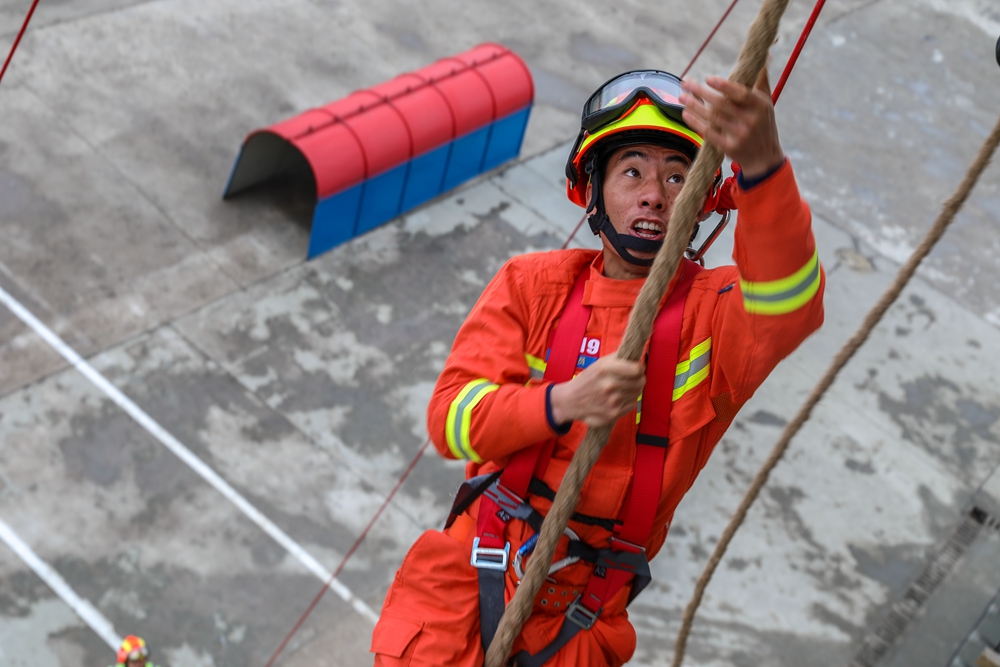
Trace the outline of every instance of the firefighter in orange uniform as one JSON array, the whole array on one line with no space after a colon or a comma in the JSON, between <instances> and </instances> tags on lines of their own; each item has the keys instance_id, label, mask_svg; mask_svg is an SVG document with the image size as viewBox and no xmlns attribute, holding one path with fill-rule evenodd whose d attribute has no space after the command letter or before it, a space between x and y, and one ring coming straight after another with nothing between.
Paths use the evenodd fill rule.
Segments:
<instances>
[{"instance_id":1,"label":"firefighter in orange uniform","mask_svg":"<svg viewBox=\"0 0 1000 667\"><path fill-rule=\"evenodd\" d=\"M157 667L147 660L150 653L145 641L140 637L133 635L129 635L123 639L117 654L117 662L115 667Z\"/></svg>"},{"instance_id":2,"label":"firefighter in orange uniform","mask_svg":"<svg viewBox=\"0 0 1000 667\"><path fill-rule=\"evenodd\" d=\"M567 164L569 198L588 209L591 228L603 241L603 251L569 250L514 256L489 284L459 332L429 405L428 428L442 455L467 460L467 477L446 530L425 532L410 549L389 590L372 642L376 666L480 667L504 605L510 601L552 497L588 426L614 425L610 440L583 488L579 504L512 655L516 665L619 666L631 659L637 639L624 607L648 579L646 561L661 549L675 509L736 414L777 364L822 324L824 278L811 230L811 218L781 148L765 75L754 90L712 76L703 84L654 70L624 73L604 84L584 106L583 127ZM662 327L672 344L657 346L655 333L646 365L615 358L632 306L659 246L688 169L704 139L716 144L742 167L731 196L739 212L733 265L703 271L689 261L682 263L663 308L677 314ZM644 424L668 413L661 435L643 435ZM719 208L718 178L704 212ZM667 358L667 372L653 372L654 355ZM552 369L571 354L570 372ZM651 451L655 465L636 463ZM644 507L632 498L653 497ZM667 391L649 395L666 381Z\"/></svg>"}]
</instances>

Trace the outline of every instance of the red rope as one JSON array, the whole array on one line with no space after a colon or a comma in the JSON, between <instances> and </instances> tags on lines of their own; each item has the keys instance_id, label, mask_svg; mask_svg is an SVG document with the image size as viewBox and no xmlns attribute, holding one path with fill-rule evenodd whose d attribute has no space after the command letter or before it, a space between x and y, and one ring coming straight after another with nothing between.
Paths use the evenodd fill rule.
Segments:
<instances>
[{"instance_id":1,"label":"red rope","mask_svg":"<svg viewBox=\"0 0 1000 667\"><path fill-rule=\"evenodd\" d=\"M705 40L681 75L682 80L686 75L709 43L735 6L739 0L734 0Z\"/></svg>"},{"instance_id":2,"label":"red rope","mask_svg":"<svg viewBox=\"0 0 1000 667\"><path fill-rule=\"evenodd\" d=\"M31 6L20 30L15 40L8 56L0 72L0 81L2 81L4 75L23 36L31 19L39 0L34 0Z\"/></svg>"},{"instance_id":3,"label":"red rope","mask_svg":"<svg viewBox=\"0 0 1000 667\"><path fill-rule=\"evenodd\" d=\"M588 216L586 211L583 216L577 224L573 231L563 244L560 249L565 250L569 244L575 236Z\"/></svg>"},{"instance_id":4,"label":"red rope","mask_svg":"<svg viewBox=\"0 0 1000 667\"><path fill-rule=\"evenodd\" d=\"M332 583L340 574L349 560L362 543L373 526L412 471L432 441L428 438L421 447L402 475L364 529L352 545L329 579L324 585L298 620L287 634L277 649L266 664L266 667L271 667L301 626L317 605Z\"/></svg>"},{"instance_id":5,"label":"red rope","mask_svg":"<svg viewBox=\"0 0 1000 667\"><path fill-rule=\"evenodd\" d=\"M805 43L809 36L824 5L826 0L818 0L795 47L772 93L772 102L776 103Z\"/></svg>"}]
</instances>

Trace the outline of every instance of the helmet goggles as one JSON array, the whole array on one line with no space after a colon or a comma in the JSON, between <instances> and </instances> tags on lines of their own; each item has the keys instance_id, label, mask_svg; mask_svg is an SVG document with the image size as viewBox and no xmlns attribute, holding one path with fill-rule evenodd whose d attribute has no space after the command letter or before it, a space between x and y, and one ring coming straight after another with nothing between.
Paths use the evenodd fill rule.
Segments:
<instances>
[{"instance_id":1,"label":"helmet goggles","mask_svg":"<svg viewBox=\"0 0 1000 667\"><path fill-rule=\"evenodd\" d=\"M145 646L141 646L134 649L126 656L129 661L136 661L141 659L145 659L148 655L148 650Z\"/></svg>"},{"instance_id":2,"label":"helmet goggles","mask_svg":"<svg viewBox=\"0 0 1000 667\"><path fill-rule=\"evenodd\" d=\"M679 100L682 91L680 79L674 75L660 70L638 70L619 75L604 83L588 100L584 107L582 118L582 128L590 134L616 120L629 111L640 95L645 96L668 117L683 124L682 112L683 108Z\"/></svg>"}]
</instances>

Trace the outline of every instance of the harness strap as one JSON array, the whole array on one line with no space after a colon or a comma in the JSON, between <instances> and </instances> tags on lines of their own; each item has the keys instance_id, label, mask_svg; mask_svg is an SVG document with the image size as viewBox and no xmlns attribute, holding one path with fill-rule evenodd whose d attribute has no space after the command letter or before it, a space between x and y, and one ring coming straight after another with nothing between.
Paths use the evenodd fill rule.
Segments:
<instances>
[{"instance_id":1,"label":"harness strap","mask_svg":"<svg viewBox=\"0 0 1000 667\"><path fill-rule=\"evenodd\" d=\"M503 470L499 470L492 473L479 475L463 482L457 493L445 524L445 529L449 528L460 515L478 498L489 490L494 498L500 493L496 487ZM574 512L571 516L571 520L581 524L601 527L610 532L616 532L623 522L621 520L598 517ZM507 512L513 517L526 521L536 533L540 532L543 516L531 507L529 503L523 501L516 510ZM545 498L552 501L556 493L542 480L532 477L529 487L529 494ZM596 563L596 555L588 560ZM595 554L598 550L592 549Z\"/></svg>"},{"instance_id":2,"label":"harness strap","mask_svg":"<svg viewBox=\"0 0 1000 667\"><path fill-rule=\"evenodd\" d=\"M618 521L581 516L582 522L609 527L614 533L610 549L597 550L575 539L568 545L573 554L596 565L583 593L568 606L561 629L553 643L534 656L522 651L514 660L523 667L542 665L580 631L591 628L603 610L604 603L626 585L631 584L629 603L651 581L644 545L649 538L659 501L668 440L670 412L679 347L684 304L695 275L702 269L685 259L681 277L657 317L650 342L647 363L647 379L643 400L648 407L638 429L633 481L625 501L624 519ZM481 637L485 651L492 641L505 609L505 572L511 560L510 545L504 538L505 525L514 517L526 521L537 532L541 517L524 499L529 492L544 495L552 492L542 480L556 440L552 439L516 453L502 472L469 480L459 492L454 509L465 510L475 498L481 496L476 537L474 541L470 563L478 569ZM591 309L583 305L583 294L589 272L586 267L577 279L552 338L544 380L554 382L570 380L577 366L579 343L585 335Z\"/></svg>"},{"instance_id":3,"label":"harness strap","mask_svg":"<svg viewBox=\"0 0 1000 667\"><path fill-rule=\"evenodd\" d=\"M566 609L564 620L555 639L538 653L531 654L521 650L513 659L515 667L541 667L554 656L582 630L589 630L596 621L599 614L593 614L580 603L580 597ZM628 566L634 574L637 581L641 580L643 588L651 579L648 563L643 553L621 556L622 552L618 552L609 549L601 551L592 581L602 568Z\"/></svg>"},{"instance_id":4,"label":"harness strap","mask_svg":"<svg viewBox=\"0 0 1000 667\"><path fill-rule=\"evenodd\" d=\"M540 667L550 659L578 633L581 628L577 625L573 623L568 623L564 621L557 636L550 644L534 655L529 654L525 651L521 651L514 658L514 664L518 667Z\"/></svg>"},{"instance_id":5,"label":"harness strap","mask_svg":"<svg viewBox=\"0 0 1000 667\"><path fill-rule=\"evenodd\" d=\"M602 527L610 532L615 532L622 522L618 520L591 516L574 512L571 516L571 520L582 524ZM529 493L553 501L555 497L555 493L543 480L533 477L529 485Z\"/></svg>"},{"instance_id":6,"label":"harness strap","mask_svg":"<svg viewBox=\"0 0 1000 667\"><path fill-rule=\"evenodd\" d=\"M502 471L497 471L493 473L475 476L462 483L457 493L445 524L445 529L449 529L456 519L491 485L498 479Z\"/></svg>"},{"instance_id":7,"label":"harness strap","mask_svg":"<svg viewBox=\"0 0 1000 667\"><path fill-rule=\"evenodd\" d=\"M505 572L510 562L510 546L504 537L505 526L520 508L527 505L524 500L533 476L540 477L545 473L556 441L551 439L525 449L513 455L497 481L489 488L493 493L484 493L480 503L477 526L477 535L473 543L471 564L477 568L480 587L480 625L482 643L485 651L489 647L505 608L504 583ZM575 282L556 328L554 341L551 346L544 378L546 382L561 382L570 380L576 371L580 343L585 335L591 308L583 305L583 294L590 272L589 265L584 267Z\"/></svg>"}]
</instances>

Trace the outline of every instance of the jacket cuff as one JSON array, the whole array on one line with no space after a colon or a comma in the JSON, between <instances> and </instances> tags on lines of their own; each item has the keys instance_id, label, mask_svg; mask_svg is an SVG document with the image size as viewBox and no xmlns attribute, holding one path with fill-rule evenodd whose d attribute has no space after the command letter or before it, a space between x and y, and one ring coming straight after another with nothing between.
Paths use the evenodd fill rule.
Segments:
<instances>
[{"instance_id":1,"label":"jacket cuff","mask_svg":"<svg viewBox=\"0 0 1000 667\"><path fill-rule=\"evenodd\" d=\"M751 189L767 180L769 178L784 166L787 161L787 156L783 161L764 175L752 178L746 178L742 170L737 173L737 182L740 188L745 191Z\"/></svg>"},{"instance_id":2,"label":"jacket cuff","mask_svg":"<svg viewBox=\"0 0 1000 667\"><path fill-rule=\"evenodd\" d=\"M546 415L549 426L557 435L564 435L569 432L573 424L572 420L562 424L556 424L553 414L551 402L551 392L555 384L549 384L546 390L545 399L546 411Z\"/></svg>"},{"instance_id":3,"label":"jacket cuff","mask_svg":"<svg viewBox=\"0 0 1000 667\"><path fill-rule=\"evenodd\" d=\"M748 190L742 187L734 189L734 197L738 210L742 216L749 212L760 213L762 209L769 212L773 210L783 210L788 206L797 207L801 199L794 176L791 161L786 157L785 161L773 172L762 180L755 178L752 182L755 187ZM776 227L781 228L781 224L776 221Z\"/></svg>"}]
</instances>

